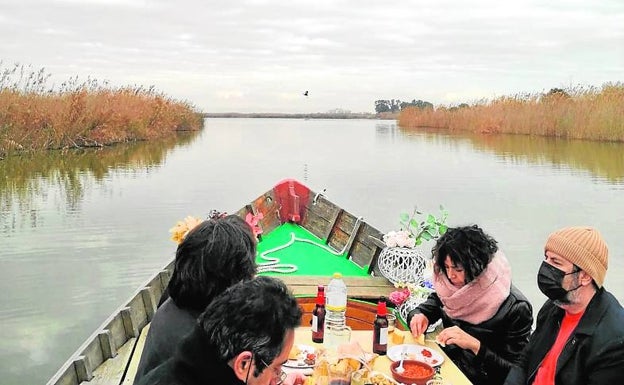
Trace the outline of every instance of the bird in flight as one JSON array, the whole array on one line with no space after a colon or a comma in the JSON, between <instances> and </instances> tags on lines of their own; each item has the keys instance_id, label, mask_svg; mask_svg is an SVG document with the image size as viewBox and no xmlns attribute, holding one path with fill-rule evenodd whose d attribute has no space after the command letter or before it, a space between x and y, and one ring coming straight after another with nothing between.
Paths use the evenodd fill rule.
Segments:
<instances>
[{"instance_id":1,"label":"bird in flight","mask_svg":"<svg viewBox=\"0 0 624 385\"><path fill-rule=\"evenodd\" d=\"M303 94L304 96L308 96L308 91L306 90Z\"/></svg>"}]
</instances>

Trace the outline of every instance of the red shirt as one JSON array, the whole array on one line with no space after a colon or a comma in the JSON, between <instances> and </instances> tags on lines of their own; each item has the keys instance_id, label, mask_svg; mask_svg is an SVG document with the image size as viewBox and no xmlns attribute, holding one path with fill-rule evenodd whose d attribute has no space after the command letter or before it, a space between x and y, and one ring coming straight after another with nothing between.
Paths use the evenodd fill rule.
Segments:
<instances>
[{"instance_id":1,"label":"red shirt","mask_svg":"<svg viewBox=\"0 0 624 385\"><path fill-rule=\"evenodd\" d=\"M576 327L584 312L581 312L577 314L570 314L566 312L563 318L556 340L542 362L533 381L533 385L554 385L557 361L568 339L572 332Z\"/></svg>"}]
</instances>

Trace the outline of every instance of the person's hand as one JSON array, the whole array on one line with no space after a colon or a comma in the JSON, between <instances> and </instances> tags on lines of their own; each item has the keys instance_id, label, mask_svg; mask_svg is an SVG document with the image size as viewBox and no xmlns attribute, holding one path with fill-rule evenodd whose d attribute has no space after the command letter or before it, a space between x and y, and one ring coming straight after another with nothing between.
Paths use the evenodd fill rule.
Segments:
<instances>
[{"instance_id":1,"label":"person's hand","mask_svg":"<svg viewBox=\"0 0 624 385\"><path fill-rule=\"evenodd\" d=\"M409 326L413 336L417 337L425 333L428 327L429 322L426 316L421 313L416 313L412 318Z\"/></svg>"},{"instance_id":2,"label":"person's hand","mask_svg":"<svg viewBox=\"0 0 624 385\"><path fill-rule=\"evenodd\" d=\"M444 328L437 336L435 340L443 346L447 345L452 344L456 345L463 349L470 350L476 355L480 348L480 341L474 337L467 333L457 326L452 326L454 327Z\"/></svg>"},{"instance_id":3,"label":"person's hand","mask_svg":"<svg viewBox=\"0 0 624 385\"><path fill-rule=\"evenodd\" d=\"M288 373L282 384L285 385L302 385L305 381L305 375L299 372L290 372L292 373Z\"/></svg>"}]
</instances>

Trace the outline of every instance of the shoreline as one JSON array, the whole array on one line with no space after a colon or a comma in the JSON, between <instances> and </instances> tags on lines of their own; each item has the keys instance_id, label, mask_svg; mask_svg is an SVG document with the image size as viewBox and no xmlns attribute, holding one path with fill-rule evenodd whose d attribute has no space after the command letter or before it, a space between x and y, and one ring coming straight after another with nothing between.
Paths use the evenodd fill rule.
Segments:
<instances>
[{"instance_id":1,"label":"shoreline","mask_svg":"<svg viewBox=\"0 0 624 385\"><path fill-rule=\"evenodd\" d=\"M248 113L228 112L226 113L200 113L205 118L256 118L297 119L371 119L394 120L398 119L398 114L378 114L361 112L363 113Z\"/></svg>"}]
</instances>

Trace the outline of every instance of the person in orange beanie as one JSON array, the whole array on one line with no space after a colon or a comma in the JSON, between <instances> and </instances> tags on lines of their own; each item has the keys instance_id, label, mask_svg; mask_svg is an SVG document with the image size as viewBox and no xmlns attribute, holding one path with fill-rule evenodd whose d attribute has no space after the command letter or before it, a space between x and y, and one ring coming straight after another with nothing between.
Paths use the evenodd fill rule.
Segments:
<instances>
[{"instance_id":1,"label":"person in orange beanie","mask_svg":"<svg viewBox=\"0 0 624 385\"><path fill-rule=\"evenodd\" d=\"M615 297L603 288L608 265L608 247L600 233L592 227L567 227L550 234L544 248L544 259L538 273L538 287L549 298L538 313L535 330L530 339L519 365L510 370L505 383L510 385L531 384L563 384L567 385L586 384L617 384L624 376L624 309Z\"/></svg>"}]
</instances>

